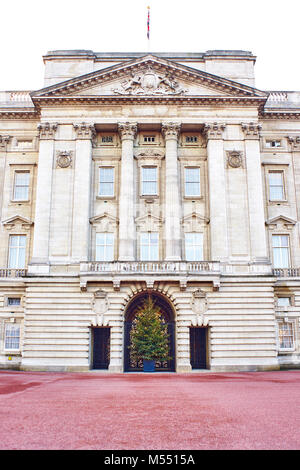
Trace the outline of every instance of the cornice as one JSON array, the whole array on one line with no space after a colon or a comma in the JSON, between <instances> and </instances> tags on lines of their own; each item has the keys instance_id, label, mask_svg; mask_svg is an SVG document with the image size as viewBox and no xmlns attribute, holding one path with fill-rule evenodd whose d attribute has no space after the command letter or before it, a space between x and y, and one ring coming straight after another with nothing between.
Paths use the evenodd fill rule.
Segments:
<instances>
[{"instance_id":1,"label":"cornice","mask_svg":"<svg viewBox=\"0 0 300 470\"><path fill-rule=\"evenodd\" d=\"M140 104L144 105L147 104L165 104L184 105L209 106L214 105L218 106L222 105L249 106L263 107L265 100L263 97L228 96L228 97L212 95L204 96L191 95L179 96L153 96L143 95L135 96L125 95L119 96L107 95L87 96L72 96L38 97L34 99L36 107L40 108L44 106L56 106L87 105L94 106L105 105Z\"/></svg>"},{"instance_id":2,"label":"cornice","mask_svg":"<svg viewBox=\"0 0 300 470\"><path fill-rule=\"evenodd\" d=\"M17 109L11 110L12 109L6 110L1 110L1 107L0 109L0 119L22 119L39 120L40 118L40 110L38 109L27 111L29 110L15 110Z\"/></svg>"}]
</instances>

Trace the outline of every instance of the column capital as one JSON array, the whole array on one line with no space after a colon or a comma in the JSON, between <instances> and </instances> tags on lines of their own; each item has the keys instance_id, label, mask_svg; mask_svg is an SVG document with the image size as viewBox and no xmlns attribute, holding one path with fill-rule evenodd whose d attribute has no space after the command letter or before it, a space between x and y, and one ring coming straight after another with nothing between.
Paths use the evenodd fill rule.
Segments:
<instances>
[{"instance_id":1,"label":"column capital","mask_svg":"<svg viewBox=\"0 0 300 470\"><path fill-rule=\"evenodd\" d=\"M39 138L42 140L49 140L54 139L55 135L58 125L55 121L55 123L44 122L46 123L41 123L37 126L39 133Z\"/></svg>"},{"instance_id":2,"label":"column capital","mask_svg":"<svg viewBox=\"0 0 300 470\"><path fill-rule=\"evenodd\" d=\"M241 127L243 132L244 132L245 139L250 139L252 140L259 139L261 128L262 130L262 126L258 123L252 122L248 123L241 123Z\"/></svg>"},{"instance_id":3,"label":"column capital","mask_svg":"<svg viewBox=\"0 0 300 470\"><path fill-rule=\"evenodd\" d=\"M171 139L176 139L177 141L180 131L181 127L181 123L179 122L163 122L162 125L162 133L164 136L164 137L166 140Z\"/></svg>"},{"instance_id":4,"label":"column capital","mask_svg":"<svg viewBox=\"0 0 300 470\"><path fill-rule=\"evenodd\" d=\"M288 136L288 142L290 143L292 151L300 151L300 136Z\"/></svg>"},{"instance_id":5,"label":"column capital","mask_svg":"<svg viewBox=\"0 0 300 470\"><path fill-rule=\"evenodd\" d=\"M0 150L4 150L5 152L8 143L11 137L12 136L6 135L0 135Z\"/></svg>"},{"instance_id":6,"label":"column capital","mask_svg":"<svg viewBox=\"0 0 300 470\"><path fill-rule=\"evenodd\" d=\"M73 126L75 130L76 135L76 139L81 140L92 140L94 139L96 135L96 131L93 123L88 123L82 122L80 123L73 123Z\"/></svg>"},{"instance_id":7,"label":"column capital","mask_svg":"<svg viewBox=\"0 0 300 470\"><path fill-rule=\"evenodd\" d=\"M137 123L133 122L124 122L122 123L118 123L118 131L121 138L121 140L127 139L128 140L134 140L135 136L136 138L137 130Z\"/></svg>"},{"instance_id":8,"label":"column capital","mask_svg":"<svg viewBox=\"0 0 300 470\"><path fill-rule=\"evenodd\" d=\"M226 124L224 123L218 122L215 122L211 123L205 123L203 132L207 139L223 139L223 133L226 128Z\"/></svg>"}]
</instances>

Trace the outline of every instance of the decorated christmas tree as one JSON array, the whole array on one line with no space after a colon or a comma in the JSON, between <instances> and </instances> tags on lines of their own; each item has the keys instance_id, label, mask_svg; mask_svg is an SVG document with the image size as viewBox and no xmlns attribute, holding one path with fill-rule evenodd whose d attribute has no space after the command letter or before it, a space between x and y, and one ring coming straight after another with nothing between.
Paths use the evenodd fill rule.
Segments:
<instances>
[{"instance_id":1,"label":"decorated christmas tree","mask_svg":"<svg viewBox=\"0 0 300 470\"><path fill-rule=\"evenodd\" d=\"M150 296L149 297L137 313L133 322L133 326L130 333L131 345L129 346L131 351L131 358L136 361L143 360L151 361L160 360L160 361L172 359L169 356L169 335L167 330L167 326L164 322L159 308L154 303Z\"/></svg>"}]
</instances>

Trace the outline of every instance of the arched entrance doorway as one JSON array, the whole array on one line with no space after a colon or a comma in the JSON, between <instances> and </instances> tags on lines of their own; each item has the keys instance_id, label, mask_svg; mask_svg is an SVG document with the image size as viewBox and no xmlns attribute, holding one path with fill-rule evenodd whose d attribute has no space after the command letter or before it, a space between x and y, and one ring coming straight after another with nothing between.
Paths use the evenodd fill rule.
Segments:
<instances>
[{"instance_id":1,"label":"arched entrance doorway","mask_svg":"<svg viewBox=\"0 0 300 470\"><path fill-rule=\"evenodd\" d=\"M161 314L168 327L169 339L169 354L171 359L167 361L157 361L155 367L155 371L164 371L168 372L175 371L175 327L174 312L172 307L168 300L162 294L155 292L144 292L135 296L129 303L126 309L125 316L124 341L124 372L143 372L143 365L142 361L133 361L130 356L130 351L129 347L130 343L130 333L133 321L137 313L143 305L145 301L150 295L156 306L160 308Z\"/></svg>"}]
</instances>

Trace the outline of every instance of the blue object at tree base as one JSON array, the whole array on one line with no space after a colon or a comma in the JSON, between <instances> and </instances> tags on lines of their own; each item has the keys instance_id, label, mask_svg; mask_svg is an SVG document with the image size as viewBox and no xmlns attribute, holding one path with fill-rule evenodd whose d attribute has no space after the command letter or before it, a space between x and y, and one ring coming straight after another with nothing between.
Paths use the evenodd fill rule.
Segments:
<instances>
[{"instance_id":1,"label":"blue object at tree base","mask_svg":"<svg viewBox=\"0 0 300 470\"><path fill-rule=\"evenodd\" d=\"M146 372L154 372L155 370L155 361L153 360L143 360L143 371Z\"/></svg>"}]
</instances>

